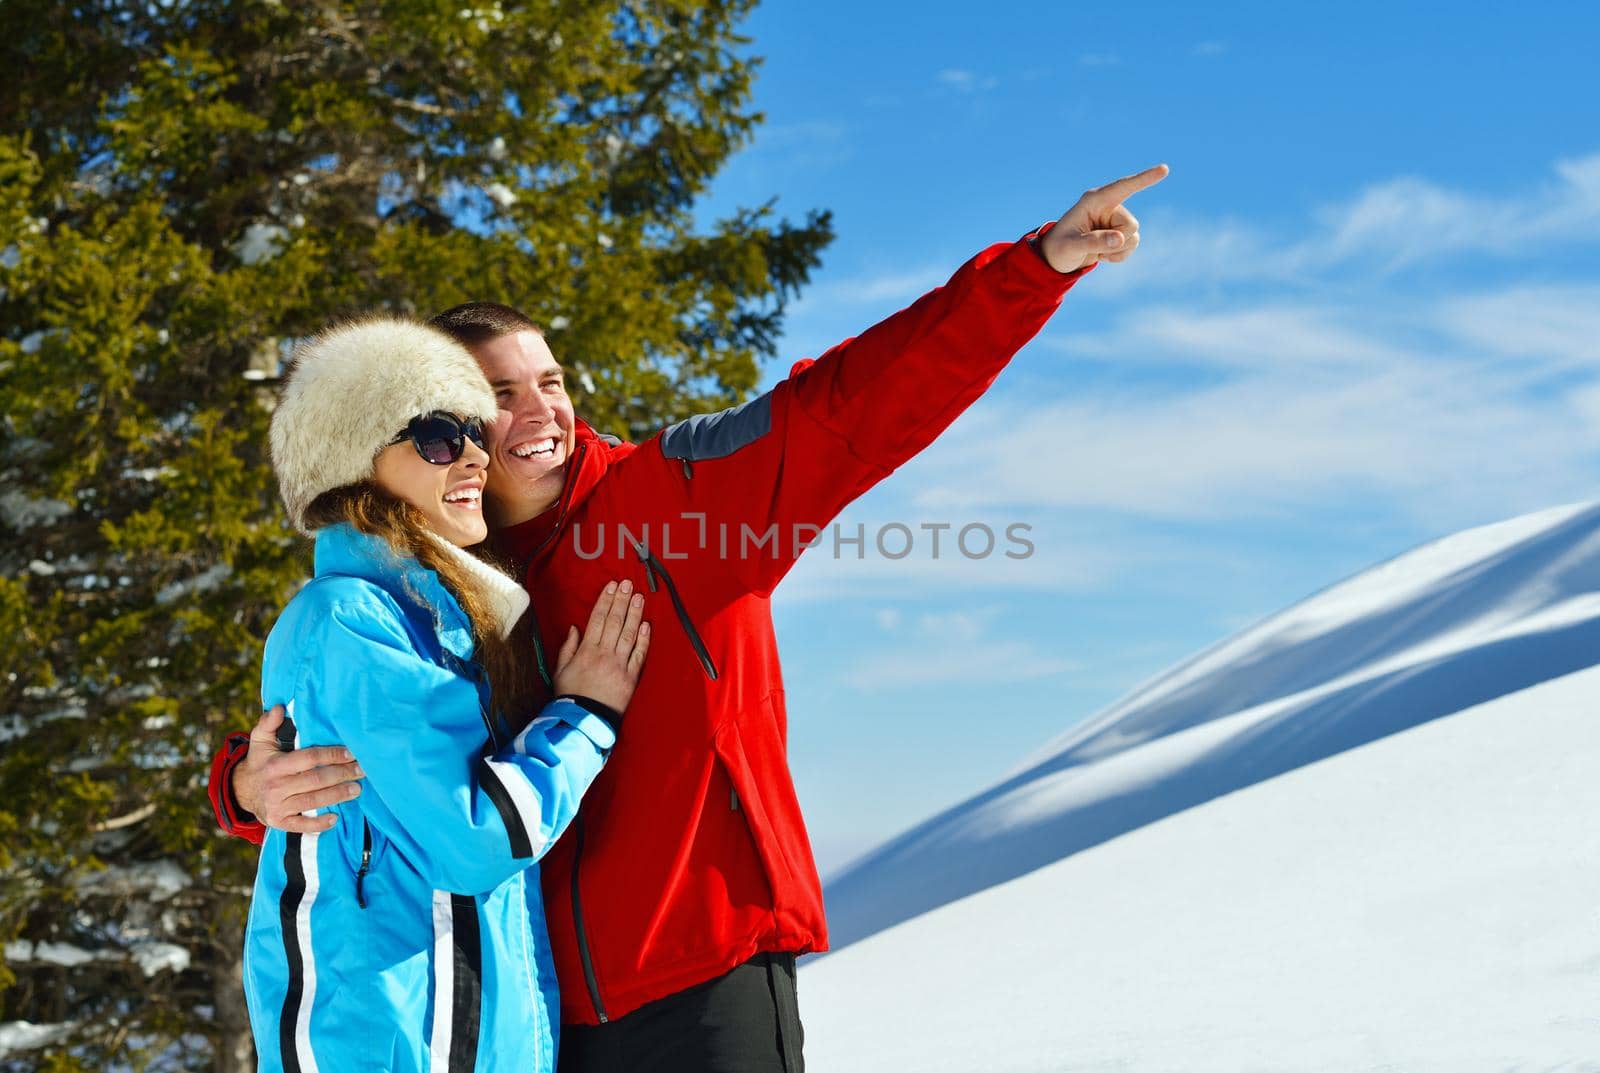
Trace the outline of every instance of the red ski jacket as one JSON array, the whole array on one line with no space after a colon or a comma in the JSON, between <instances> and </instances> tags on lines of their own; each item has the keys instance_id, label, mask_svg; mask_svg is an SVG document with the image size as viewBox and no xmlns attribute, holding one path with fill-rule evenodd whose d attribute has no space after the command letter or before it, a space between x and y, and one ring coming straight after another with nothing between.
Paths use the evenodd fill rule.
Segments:
<instances>
[{"instance_id":1,"label":"red ski jacket","mask_svg":"<svg viewBox=\"0 0 1600 1073\"><path fill-rule=\"evenodd\" d=\"M651 594L652 650L609 763L588 792L576 822L541 862L546 914L562 996L561 1021L590 1025L621 1017L645 1004L720 975L761 952L813 952L828 948L821 887L786 758L787 712L768 598L801 552L844 507L926 446L985 391L1016 351L1038 332L1082 272L1062 276L1023 240L986 249L913 305L812 361L801 362L773 390L737 408L680 422L638 446L608 440L580 421L562 495L554 509L494 536L497 548L524 569L545 680L569 626L584 624L595 593L609 580L626 577ZM248 838L248 825L224 824ZM219 756L219 778L232 766Z\"/></svg>"}]
</instances>

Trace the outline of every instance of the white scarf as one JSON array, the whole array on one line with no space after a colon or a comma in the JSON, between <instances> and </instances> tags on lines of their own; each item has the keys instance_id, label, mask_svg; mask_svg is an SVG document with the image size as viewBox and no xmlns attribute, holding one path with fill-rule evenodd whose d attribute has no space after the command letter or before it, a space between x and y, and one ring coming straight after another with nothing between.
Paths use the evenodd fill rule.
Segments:
<instances>
[{"instance_id":1,"label":"white scarf","mask_svg":"<svg viewBox=\"0 0 1600 1073\"><path fill-rule=\"evenodd\" d=\"M435 534L429 533L435 542L456 560L479 584L481 591L487 596L489 605L497 620L500 638L506 638L531 602L528 594L519 583L498 569Z\"/></svg>"}]
</instances>

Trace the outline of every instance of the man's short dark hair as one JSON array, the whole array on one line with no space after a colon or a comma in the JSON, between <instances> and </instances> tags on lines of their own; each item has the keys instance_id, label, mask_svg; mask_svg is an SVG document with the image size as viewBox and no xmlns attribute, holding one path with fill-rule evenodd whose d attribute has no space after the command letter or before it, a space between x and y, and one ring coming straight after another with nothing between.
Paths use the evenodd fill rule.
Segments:
<instances>
[{"instance_id":1,"label":"man's short dark hair","mask_svg":"<svg viewBox=\"0 0 1600 1073\"><path fill-rule=\"evenodd\" d=\"M436 315L427 323L449 335L464 346L471 347L507 335L522 331L530 331L543 337L544 331L537 323L514 307L494 302L470 302L455 306Z\"/></svg>"}]
</instances>

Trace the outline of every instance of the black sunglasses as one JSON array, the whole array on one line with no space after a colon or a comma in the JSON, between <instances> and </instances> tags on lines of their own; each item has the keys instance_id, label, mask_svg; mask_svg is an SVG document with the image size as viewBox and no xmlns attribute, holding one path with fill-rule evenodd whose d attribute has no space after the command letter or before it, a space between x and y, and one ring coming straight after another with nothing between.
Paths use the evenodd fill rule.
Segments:
<instances>
[{"instance_id":1,"label":"black sunglasses","mask_svg":"<svg viewBox=\"0 0 1600 1073\"><path fill-rule=\"evenodd\" d=\"M482 449L485 445L482 422L475 418L462 419L446 411L433 411L413 418L391 443L400 443L409 438L421 459L433 465L448 465L457 461L463 453L466 438Z\"/></svg>"}]
</instances>

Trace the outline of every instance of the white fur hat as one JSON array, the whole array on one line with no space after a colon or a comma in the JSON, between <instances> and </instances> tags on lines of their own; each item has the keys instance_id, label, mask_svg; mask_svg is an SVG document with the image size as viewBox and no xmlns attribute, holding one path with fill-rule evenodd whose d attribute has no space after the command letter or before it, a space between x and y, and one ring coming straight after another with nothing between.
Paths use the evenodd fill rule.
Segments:
<instances>
[{"instance_id":1,"label":"white fur hat","mask_svg":"<svg viewBox=\"0 0 1600 1073\"><path fill-rule=\"evenodd\" d=\"M373 317L333 327L299 347L286 383L270 424L271 455L288 515L297 528L309 534L303 515L314 499L325 492L373 477L375 456L396 439L413 417L437 410L490 422L496 415L495 396L472 354L443 332L415 321L386 317Z\"/></svg>"}]
</instances>

